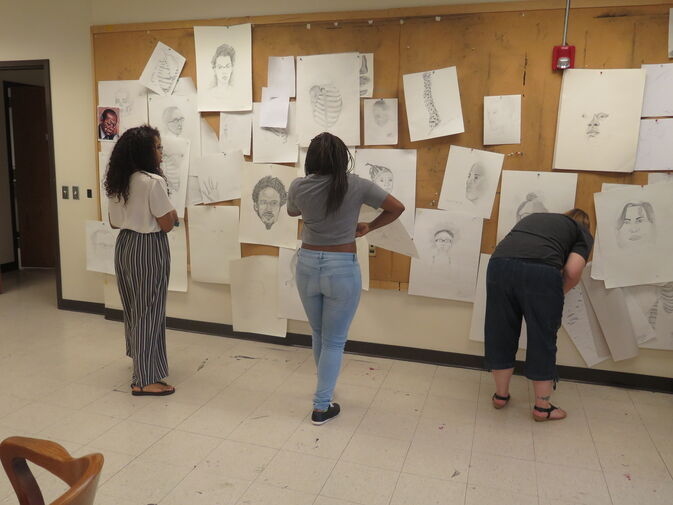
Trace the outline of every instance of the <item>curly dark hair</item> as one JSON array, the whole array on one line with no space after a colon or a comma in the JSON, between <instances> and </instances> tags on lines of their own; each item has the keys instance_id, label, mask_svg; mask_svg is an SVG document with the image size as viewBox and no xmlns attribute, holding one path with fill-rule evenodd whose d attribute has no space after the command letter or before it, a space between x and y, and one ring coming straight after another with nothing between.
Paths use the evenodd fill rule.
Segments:
<instances>
[{"instance_id":1,"label":"curly dark hair","mask_svg":"<svg viewBox=\"0 0 673 505\"><path fill-rule=\"evenodd\" d=\"M279 178L268 175L262 178L257 182L253 189L252 196L253 202L257 203L259 196L260 192L264 189L268 187L274 189L279 193L280 201L280 206L286 205L287 199L287 192L283 183Z\"/></svg>"},{"instance_id":2,"label":"curly dark hair","mask_svg":"<svg viewBox=\"0 0 673 505\"><path fill-rule=\"evenodd\" d=\"M104 183L106 194L109 198L116 197L126 203L129 196L129 185L132 174L138 171L143 171L165 177L156 158L155 151L155 139L160 138L159 131L151 126L144 125L127 130L118 140L111 154Z\"/></svg>"}]
</instances>

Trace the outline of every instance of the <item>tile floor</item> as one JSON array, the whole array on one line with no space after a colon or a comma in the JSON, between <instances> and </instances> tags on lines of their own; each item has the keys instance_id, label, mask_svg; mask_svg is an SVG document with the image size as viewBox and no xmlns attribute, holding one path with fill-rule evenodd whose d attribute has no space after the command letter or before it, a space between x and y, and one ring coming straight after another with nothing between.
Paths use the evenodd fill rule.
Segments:
<instances>
[{"instance_id":1,"label":"tile floor","mask_svg":"<svg viewBox=\"0 0 673 505\"><path fill-rule=\"evenodd\" d=\"M58 441L76 456L100 450L106 459L96 503L100 505L431 505L435 504L498 505L673 505L673 396L562 382L553 400L570 411L567 421L536 424L529 417L531 389L525 380L514 378L511 404L501 412L492 409L488 400L493 390L489 375L483 372L351 355L346 356L335 399L343 405L343 415L326 425L314 428L308 420L315 370L309 350L173 331L167 333L172 382L178 385L176 395L164 398L139 398L129 395L130 361L123 356L122 325L93 315L55 310L54 276L48 272L26 272L2 276L8 292L0 296L0 438L24 434ZM35 472L49 502L64 490L64 485L39 469ZM0 505L18 503L4 474L0 478Z\"/></svg>"}]
</instances>

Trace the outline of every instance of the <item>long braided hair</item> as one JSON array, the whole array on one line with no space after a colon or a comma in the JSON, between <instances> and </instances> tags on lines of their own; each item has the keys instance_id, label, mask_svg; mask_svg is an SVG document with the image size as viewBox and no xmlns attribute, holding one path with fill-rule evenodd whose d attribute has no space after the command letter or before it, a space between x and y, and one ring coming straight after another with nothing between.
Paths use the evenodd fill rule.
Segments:
<instances>
[{"instance_id":1,"label":"long braided hair","mask_svg":"<svg viewBox=\"0 0 673 505\"><path fill-rule=\"evenodd\" d=\"M312 139L308 148L305 164L305 174L328 175L332 178L326 204L326 215L336 212L341 205L348 189L348 180L347 175L353 163L353 158L347 147L341 139L327 132L323 132Z\"/></svg>"}]
</instances>

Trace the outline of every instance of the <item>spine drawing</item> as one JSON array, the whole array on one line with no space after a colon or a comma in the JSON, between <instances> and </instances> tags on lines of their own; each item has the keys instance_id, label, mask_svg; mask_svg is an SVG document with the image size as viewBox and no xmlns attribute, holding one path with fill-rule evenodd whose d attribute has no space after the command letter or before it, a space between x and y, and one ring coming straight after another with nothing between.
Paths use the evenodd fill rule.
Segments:
<instances>
[{"instance_id":1,"label":"spine drawing","mask_svg":"<svg viewBox=\"0 0 673 505\"><path fill-rule=\"evenodd\" d=\"M170 91L174 81L178 65L173 56L165 50L158 59L157 65L155 67L150 80L155 83L166 93Z\"/></svg>"},{"instance_id":2,"label":"spine drawing","mask_svg":"<svg viewBox=\"0 0 673 505\"><path fill-rule=\"evenodd\" d=\"M658 295L656 300L650 309L648 315L648 322L653 329L656 329L657 319L659 308L659 304L661 303L665 312L669 314L673 313L673 282L669 282L658 288Z\"/></svg>"},{"instance_id":3,"label":"spine drawing","mask_svg":"<svg viewBox=\"0 0 673 505\"><path fill-rule=\"evenodd\" d=\"M316 123L325 128L331 127L335 125L339 119L343 107L342 97L338 88L330 83L323 85L313 85L310 89L311 104L313 111L313 118Z\"/></svg>"},{"instance_id":4,"label":"spine drawing","mask_svg":"<svg viewBox=\"0 0 673 505\"><path fill-rule=\"evenodd\" d=\"M428 113L428 122L430 130L431 131L441 123L441 119L434 102L432 94L432 78L433 72L424 72L422 77L424 84L423 97L425 106Z\"/></svg>"}]
</instances>

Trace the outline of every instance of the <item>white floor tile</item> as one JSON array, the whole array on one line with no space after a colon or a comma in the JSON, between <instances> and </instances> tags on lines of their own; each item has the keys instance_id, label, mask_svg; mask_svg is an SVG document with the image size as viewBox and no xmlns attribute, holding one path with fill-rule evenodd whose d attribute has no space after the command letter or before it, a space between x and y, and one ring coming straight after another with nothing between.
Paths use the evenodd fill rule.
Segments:
<instances>
[{"instance_id":1,"label":"white floor tile","mask_svg":"<svg viewBox=\"0 0 673 505\"><path fill-rule=\"evenodd\" d=\"M416 505L420 504L427 505L464 504L466 484L453 482L414 475L402 473L398 481L391 501L391 505Z\"/></svg>"},{"instance_id":2,"label":"white floor tile","mask_svg":"<svg viewBox=\"0 0 673 505\"><path fill-rule=\"evenodd\" d=\"M312 505L316 499L316 495L294 490L281 488L262 483L254 482L246 491L243 495L236 503L240 505Z\"/></svg>"},{"instance_id":3,"label":"white floor tile","mask_svg":"<svg viewBox=\"0 0 673 505\"><path fill-rule=\"evenodd\" d=\"M580 468L542 463L536 463L536 469L539 497L549 500L554 499L585 505L611 505L611 499L606 485L604 476L602 472Z\"/></svg>"},{"instance_id":4,"label":"white floor tile","mask_svg":"<svg viewBox=\"0 0 673 505\"><path fill-rule=\"evenodd\" d=\"M341 460L389 470L400 471L409 449L410 443L406 441L356 433L352 438L342 455Z\"/></svg>"},{"instance_id":5,"label":"white floor tile","mask_svg":"<svg viewBox=\"0 0 673 505\"><path fill-rule=\"evenodd\" d=\"M311 455L281 450L266 467L259 477L258 482L284 488L316 495L319 493L334 467L336 460L328 459Z\"/></svg>"},{"instance_id":6,"label":"white floor tile","mask_svg":"<svg viewBox=\"0 0 673 505\"><path fill-rule=\"evenodd\" d=\"M343 461L339 461L319 494L326 496L365 505L387 505L394 491L399 474L393 471L380 469Z\"/></svg>"},{"instance_id":7,"label":"white floor tile","mask_svg":"<svg viewBox=\"0 0 673 505\"><path fill-rule=\"evenodd\" d=\"M534 496L538 494L534 462L505 457L473 452L471 457L468 484L480 487L491 487L514 493Z\"/></svg>"},{"instance_id":8,"label":"white floor tile","mask_svg":"<svg viewBox=\"0 0 673 505\"><path fill-rule=\"evenodd\" d=\"M205 471L241 480L254 481L265 469L278 452L279 450L252 444L224 440L197 466Z\"/></svg>"}]
</instances>

